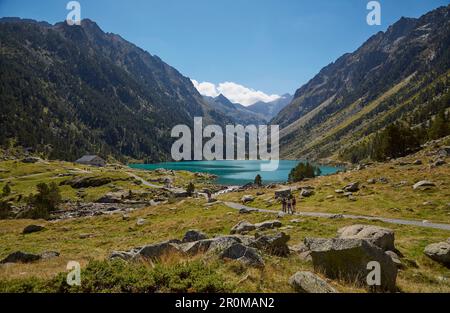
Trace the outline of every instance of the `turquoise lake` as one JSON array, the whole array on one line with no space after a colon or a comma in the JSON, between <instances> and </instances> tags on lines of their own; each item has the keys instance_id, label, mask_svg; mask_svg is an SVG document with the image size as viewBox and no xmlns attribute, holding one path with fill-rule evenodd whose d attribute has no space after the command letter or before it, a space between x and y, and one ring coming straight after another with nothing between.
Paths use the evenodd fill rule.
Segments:
<instances>
[{"instance_id":1,"label":"turquoise lake","mask_svg":"<svg viewBox=\"0 0 450 313\"><path fill-rule=\"evenodd\" d=\"M194 161L168 162L152 164L133 164L129 166L138 169L154 170L160 168L172 170L184 170L194 172L205 172L219 176L215 183L226 185L243 185L254 181L255 175L260 174L264 184L270 183L285 182L287 181L289 173L296 165L303 161L289 160L280 160L278 169L272 172L264 171L260 171L260 167L261 163L266 163L269 161L253 160L225 160L221 161ZM333 174L341 168L327 166L320 166L323 175Z\"/></svg>"}]
</instances>

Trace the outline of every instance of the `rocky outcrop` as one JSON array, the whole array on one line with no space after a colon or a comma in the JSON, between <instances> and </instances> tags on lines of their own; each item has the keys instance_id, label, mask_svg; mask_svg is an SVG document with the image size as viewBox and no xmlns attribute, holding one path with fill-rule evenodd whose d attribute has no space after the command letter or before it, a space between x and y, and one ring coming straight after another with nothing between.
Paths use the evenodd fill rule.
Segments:
<instances>
[{"instance_id":1,"label":"rocky outcrop","mask_svg":"<svg viewBox=\"0 0 450 313\"><path fill-rule=\"evenodd\" d=\"M393 250L394 252L395 248L394 242L395 240L394 231L390 229L376 226L368 225L350 225L342 228L338 230L338 238L346 238L365 239L375 245L379 247L384 251Z\"/></svg>"},{"instance_id":2,"label":"rocky outcrop","mask_svg":"<svg viewBox=\"0 0 450 313\"><path fill-rule=\"evenodd\" d=\"M445 266L450 268L450 239L449 239L445 242L434 243L425 247L424 252L424 254L430 258L431 259Z\"/></svg>"},{"instance_id":3,"label":"rocky outcrop","mask_svg":"<svg viewBox=\"0 0 450 313\"><path fill-rule=\"evenodd\" d=\"M311 252L312 259L315 270L323 273L328 277L334 279L339 279L353 283L361 286L365 286L374 291L395 291L396 287L397 267L389 256L384 251L367 240L363 239L337 238L330 239L318 238L305 238L305 244ZM366 278L370 272L368 268L369 262L377 261L380 265L380 274L381 278L380 285L368 286Z\"/></svg>"},{"instance_id":4,"label":"rocky outcrop","mask_svg":"<svg viewBox=\"0 0 450 313\"><path fill-rule=\"evenodd\" d=\"M282 223L278 220L269 220L271 221L266 221L259 223L255 224L256 229L260 230L264 230L278 228L282 226Z\"/></svg>"},{"instance_id":5,"label":"rocky outcrop","mask_svg":"<svg viewBox=\"0 0 450 313\"><path fill-rule=\"evenodd\" d=\"M245 195L241 198L241 202L245 204L246 203L254 201L254 196L250 195Z\"/></svg>"},{"instance_id":6,"label":"rocky outcrop","mask_svg":"<svg viewBox=\"0 0 450 313\"><path fill-rule=\"evenodd\" d=\"M148 245L141 248L134 257L134 258L138 257L142 257L152 259L158 259L164 256L174 254L180 253L182 252L179 246L180 240L170 240L164 242Z\"/></svg>"},{"instance_id":7,"label":"rocky outcrop","mask_svg":"<svg viewBox=\"0 0 450 313\"><path fill-rule=\"evenodd\" d=\"M338 292L325 281L317 275L310 272L300 271L291 276L289 280L289 283L293 288L296 292L303 293L334 293Z\"/></svg>"}]
</instances>

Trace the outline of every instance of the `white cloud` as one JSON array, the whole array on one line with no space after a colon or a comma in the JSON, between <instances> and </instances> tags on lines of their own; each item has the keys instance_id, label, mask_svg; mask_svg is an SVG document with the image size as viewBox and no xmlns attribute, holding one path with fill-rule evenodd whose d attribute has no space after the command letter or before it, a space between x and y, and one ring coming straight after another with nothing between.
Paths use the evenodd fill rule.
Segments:
<instances>
[{"instance_id":1,"label":"white cloud","mask_svg":"<svg viewBox=\"0 0 450 313\"><path fill-rule=\"evenodd\" d=\"M221 94L228 98L231 102L239 103L245 106L248 106L255 103L259 101L270 102L280 98L280 96L275 94L269 95L261 91L258 91L238 84L233 82L224 82L217 85L209 82L202 82L200 83L195 80L191 80L199 93L206 96L215 97Z\"/></svg>"}]
</instances>

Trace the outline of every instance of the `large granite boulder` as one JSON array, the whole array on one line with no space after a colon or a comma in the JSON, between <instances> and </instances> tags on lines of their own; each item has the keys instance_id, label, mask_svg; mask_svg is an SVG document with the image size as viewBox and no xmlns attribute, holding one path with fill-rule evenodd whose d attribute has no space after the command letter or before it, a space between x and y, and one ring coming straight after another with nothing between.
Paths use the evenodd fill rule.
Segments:
<instances>
[{"instance_id":1,"label":"large granite boulder","mask_svg":"<svg viewBox=\"0 0 450 313\"><path fill-rule=\"evenodd\" d=\"M256 249L246 246L240 243L236 243L226 249L220 254L220 258L225 259L230 259L237 260L247 265L258 267L264 267L264 261L260 254L258 253Z\"/></svg>"},{"instance_id":2,"label":"large granite boulder","mask_svg":"<svg viewBox=\"0 0 450 313\"><path fill-rule=\"evenodd\" d=\"M158 259L162 257L162 256L181 253L183 252L179 246L180 240L171 240L144 246L140 249L134 257L142 257L152 259Z\"/></svg>"},{"instance_id":3,"label":"large granite boulder","mask_svg":"<svg viewBox=\"0 0 450 313\"><path fill-rule=\"evenodd\" d=\"M395 247L394 242L395 240L394 231L390 229L376 226L368 225L353 225L344 227L338 230L338 238L348 238L365 239L369 241L375 245L386 251L390 250L395 251Z\"/></svg>"},{"instance_id":4,"label":"large granite boulder","mask_svg":"<svg viewBox=\"0 0 450 313\"><path fill-rule=\"evenodd\" d=\"M424 254L433 260L445 266L450 268L450 238L448 241L444 242L434 243L429 245L425 247L424 252Z\"/></svg>"},{"instance_id":5,"label":"large granite boulder","mask_svg":"<svg viewBox=\"0 0 450 313\"><path fill-rule=\"evenodd\" d=\"M290 239L290 236L284 233L285 232L281 232L274 235L264 235L259 237L252 243L249 245L251 246L264 251L270 254L280 256L287 256L290 251L288 245L287 247L287 243Z\"/></svg>"},{"instance_id":6,"label":"large granite boulder","mask_svg":"<svg viewBox=\"0 0 450 313\"><path fill-rule=\"evenodd\" d=\"M328 277L334 279L339 279L362 286L364 286L373 291L396 291L396 287L397 267L389 256L380 248L365 239L339 238L328 239L318 238L305 238L305 244L311 252L314 269L317 271L322 272ZM367 286L367 276L372 270L368 268L369 262L377 261L380 265L380 274L381 280L379 286Z\"/></svg>"},{"instance_id":7,"label":"large granite boulder","mask_svg":"<svg viewBox=\"0 0 450 313\"><path fill-rule=\"evenodd\" d=\"M316 275L310 272L300 271L291 276L289 280L289 284L293 287L296 292L303 293L336 293L336 290L332 287L325 281Z\"/></svg>"}]
</instances>

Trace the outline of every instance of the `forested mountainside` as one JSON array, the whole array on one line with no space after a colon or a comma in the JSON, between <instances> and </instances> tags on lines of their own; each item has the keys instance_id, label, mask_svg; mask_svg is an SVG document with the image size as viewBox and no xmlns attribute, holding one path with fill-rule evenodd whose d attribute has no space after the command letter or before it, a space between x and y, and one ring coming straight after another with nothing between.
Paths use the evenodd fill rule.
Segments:
<instances>
[{"instance_id":1,"label":"forested mountainside","mask_svg":"<svg viewBox=\"0 0 450 313\"><path fill-rule=\"evenodd\" d=\"M320 71L313 79L296 91L293 101L276 116L272 122L282 126L280 145L282 156L290 158L304 157L318 159L338 156L347 160L357 161L366 158L375 156L380 151L374 151L382 140L384 145L395 145L395 141L383 139L376 142L375 137L386 134L385 127L396 122L396 130L390 133L401 137L403 128L410 130L414 138L407 139L401 144L416 146L408 141L421 141L425 137L447 132L445 125L449 118L445 110L449 108L450 44L450 6L438 8L417 19L411 18L402 18L384 32L377 33L354 52L346 54ZM431 127L437 128L436 123L443 125L441 131L430 131ZM392 153L382 151L381 156L390 157Z\"/></svg>"},{"instance_id":2,"label":"forested mountainside","mask_svg":"<svg viewBox=\"0 0 450 313\"><path fill-rule=\"evenodd\" d=\"M69 26L65 23L50 24L15 18L2 18L0 22L0 102L1 106L0 145L6 147L15 145L32 148L50 158L73 160L87 153L113 156L120 159L131 158L153 161L164 160L170 156L171 143L170 132L173 125L182 124L193 125L193 116L204 116L205 122L221 123L228 121L226 116L210 107L194 87L189 79L157 57L153 56L117 35L103 32L93 21L83 20L80 26Z\"/></svg>"}]
</instances>

